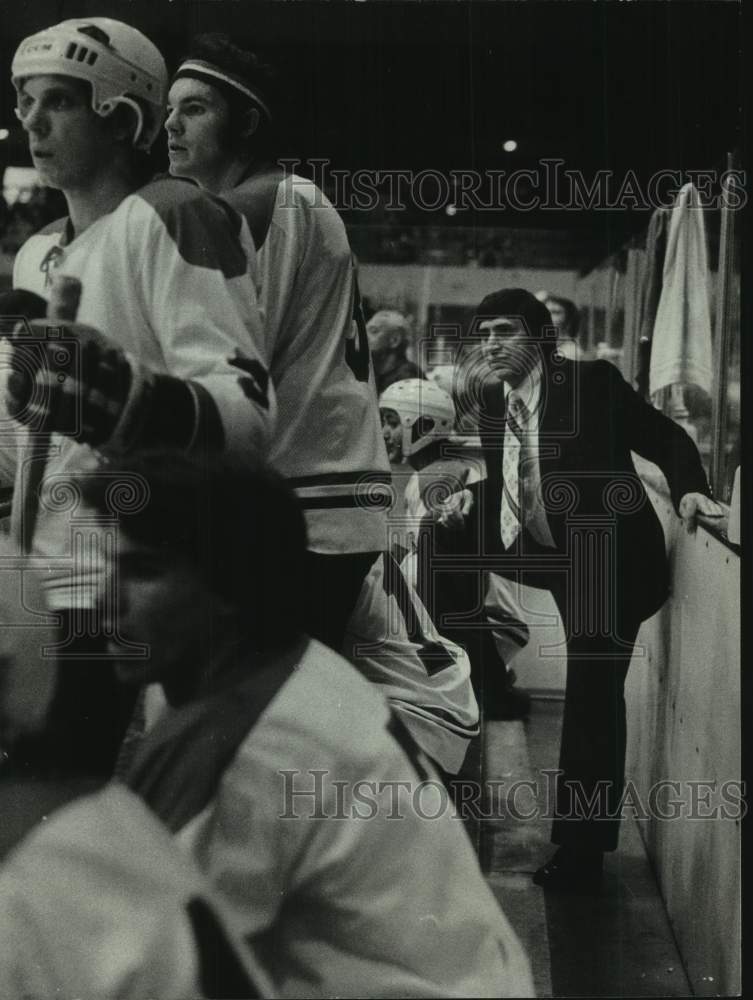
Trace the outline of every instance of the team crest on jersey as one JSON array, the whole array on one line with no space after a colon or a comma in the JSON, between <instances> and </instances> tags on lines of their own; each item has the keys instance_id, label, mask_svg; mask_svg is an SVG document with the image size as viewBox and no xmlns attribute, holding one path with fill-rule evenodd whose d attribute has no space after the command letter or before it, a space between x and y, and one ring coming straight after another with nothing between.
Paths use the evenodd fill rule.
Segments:
<instances>
[{"instance_id":1,"label":"team crest on jersey","mask_svg":"<svg viewBox=\"0 0 753 1000\"><path fill-rule=\"evenodd\" d=\"M238 383L247 398L253 402L267 409L269 408L268 388L269 382L269 376L260 361L246 357L236 350L235 355L228 359L228 363L246 373L238 379Z\"/></svg>"}]
</instances>

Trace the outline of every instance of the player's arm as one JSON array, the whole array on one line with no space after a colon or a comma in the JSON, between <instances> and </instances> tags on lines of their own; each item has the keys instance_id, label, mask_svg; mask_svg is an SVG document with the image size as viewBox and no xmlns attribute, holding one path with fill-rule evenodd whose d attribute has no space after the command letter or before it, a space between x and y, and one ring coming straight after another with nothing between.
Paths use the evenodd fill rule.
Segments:
<instances>
[{"instance_id":1,"label":"player's arm","mask_svg":"<svg viewBox=\"0 0 753 1000\"><path fill-rule=\"evenodd\" d=\"M219 418L225 452L243 461L266 452L275 417L274 395L268 372L268 356L254 278L255 249L249 233L238 214L219 201L193 192L191 197L155 211L147 250L156 267L142 270L143 295L167 370L173 377L187 383L197 398L193 405Z\"/></svg>"},{"instance_id":2,"label":"player's arm","mask_svg":"<svg viewBox=\"0 0 753 1000\"><path fill-rule=\"evenodd\" d=\"M143 447L222 450L241 461L265 454L274 418L274 400L263 355L261 324L248 256L254 250L242 241L239 221L215 201L197 195L156 207L134 198L125 230L129 255L140 272L132 300L122 306L143 313L143 346L138 358L117 347L117 331L99 331L78 324L66 325L62 337L74 349L60 351L61 341L48 337L45 323L34 323L15 338L13 368L8 383L8 409L13 417L35 429L60 433L92 446L128 450Z\"/></svg>"}]
</instances>

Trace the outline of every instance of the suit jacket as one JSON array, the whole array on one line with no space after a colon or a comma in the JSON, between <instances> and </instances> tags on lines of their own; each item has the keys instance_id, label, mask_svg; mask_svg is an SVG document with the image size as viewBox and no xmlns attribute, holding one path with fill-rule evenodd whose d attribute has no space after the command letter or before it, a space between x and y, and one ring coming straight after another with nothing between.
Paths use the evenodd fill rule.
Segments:
<instances>
[{"instance_id":1,"label":"suit jacket","mask_svg":"<svg viewBox=\"0 0 753 1000\"><path fill-rule=\"evenodd\" d=\"M481 392L480 435L487 468L487 480L472 487L475 505L460 538L440 530L435 536L438 552L473 552L497 558L496 571L511 575L524 566L523 582L554 590L567 577L583 593L590 588L590 601L618 601L621 611L640 621L655 613L668 596L669 574L662 528L633 463L631 450L659 466L666 477L675 508L687 491L711 495L698 452L688 433L638 396L609 361L577 362L554 357L543 374L539 435L540 497L556 548L542 548L525 533L518 556L504 551L499 532L505 423L505 398L501 382L486 382Z\"/></svg>"}]
</instances>

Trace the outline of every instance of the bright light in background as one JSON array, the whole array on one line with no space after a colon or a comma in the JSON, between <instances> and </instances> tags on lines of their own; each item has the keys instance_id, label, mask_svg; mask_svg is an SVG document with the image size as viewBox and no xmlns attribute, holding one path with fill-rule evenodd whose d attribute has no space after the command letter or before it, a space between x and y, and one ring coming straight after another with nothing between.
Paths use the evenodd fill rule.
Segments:
<instances>
[{"instance_id":1,"label":"bright light in background","mask_svg":"<svg viewBox=\"0 0 753 1000\"><path fill-rule=\"evenodd\" d=\"M510 153L515 151L518 147L517 141L511 139L503 142L503 147L504 151Z\"/></svg>"},{"instance_id":2,"label":"bright light in background","mask_svg":"<svg viewBox=\"0 0 753 1000\"><path fill-rule=\"evenodd\" d=\"M8 138L10 133L8 129L4 128L0 128L0 141Z\"/></svg>"},{"instance_id":3,"label":"bright light in background","mask_svg":"<svg viewBox=\"0 0 753 1000\"><path fill-rule=\"evenodd\" d=\"M23 203L29 200L35 188L40 185L39 177L35 169L31 167L17 167L11 166L6 168L2 178L2 191L8 206L18 201Z\"/></svg>"},{"instance_id":4,"label":"bright light in background","mask_svg":"<svg viewBox=\"0 0 753 1000\"><path fill-rule=\"evenodd\" d=\"M448 204L445 210L447 215L451 217L457 215L457 210L456 206L452 204Z\"/></svg>"}]
</instances>

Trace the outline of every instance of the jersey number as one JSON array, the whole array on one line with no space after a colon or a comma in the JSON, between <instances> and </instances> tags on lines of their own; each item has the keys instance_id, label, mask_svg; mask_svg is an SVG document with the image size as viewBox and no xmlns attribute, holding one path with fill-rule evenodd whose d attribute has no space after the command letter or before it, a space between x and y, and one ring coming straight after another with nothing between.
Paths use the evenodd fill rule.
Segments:
<instances>
[{"instance_id":1,"label":"jersey number","mask_svg":"<svg viewBox=\"0 0 753 1000\"><path fill-rule=\"evenodd\" d=\"M455 658L444 645L426 636L421 626L420 617L413 602L409 587L396 560L389 552L383 552L383 573L382 580L385 593L394 598L404 622L409 639L417 646L417 654L428 675L432 676L449 666L455 663Z\"/></svg>"},{"instance_id":2,"label":"jersey number","mask_svg":"<svg viewBox=\"0 0 753 1000\"><path fill-rule=\"evenodd\" d=\"M354 261L354 272L353 276L354 286L353 311L353 321L356 327L356 337L347 337L345 345L345 358L355 377L360 382L367 382L369 377L370 354L366 329L356 271Z\"/></svg>"}]
</instances>

